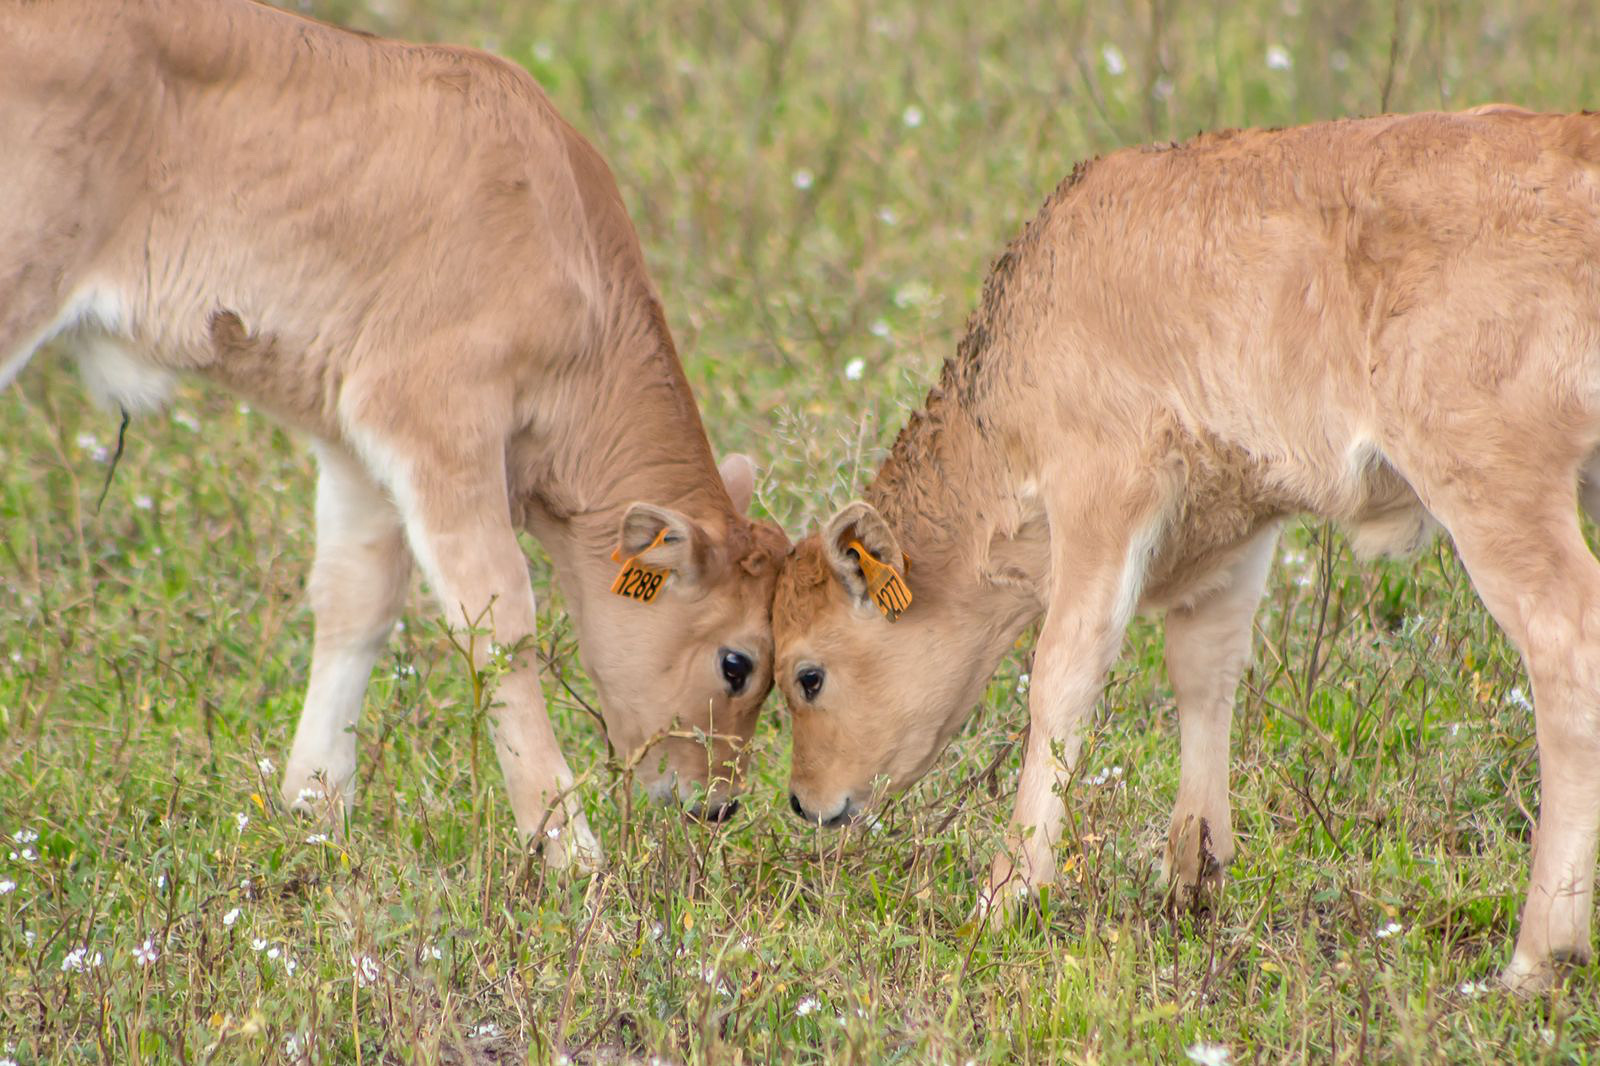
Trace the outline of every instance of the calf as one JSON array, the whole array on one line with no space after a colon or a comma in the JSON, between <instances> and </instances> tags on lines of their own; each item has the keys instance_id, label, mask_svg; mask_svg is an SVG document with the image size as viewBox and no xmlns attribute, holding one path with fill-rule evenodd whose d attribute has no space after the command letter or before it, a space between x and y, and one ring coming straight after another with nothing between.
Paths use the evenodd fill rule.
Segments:
<instances>
[{"instance_id":1,"label":"calf","mask_svg":"<svg viewBox=\"0 0 1600 1066\"><path fill-rule=\"evenodd\" d=\"M1064 810L1059 794L1080 751L1080 732L1136 609L1165 609L1168 672L1178 700L1182 769L1164 857L1178 893L1198 893L1234 855L1227 777L1232 696L1250 655L1251 623L1285 516L1306 512L1344 522L1359 554L1412 551L1438 521L1448 530L1481 597L1523 655L1534 687L1543 795L1531 879L1507 982L1522 989L1549 982L1559 961L1588 957L1600 790L1600 569L1580 533L1575 495L1595 514L1600 477L1600 115L1541 115L1500 107L1198 137L1187 144L1118 152L1074 171L994 266L964 342L865 494L799 545L780 578L773 612L778 675L794 718L792 806L806 818L836 824L859 812L880 776L902 789L927 771L1020 631L1043 614L1029 696L1030 725L1008 850L993 862L983 905L1051 881Z\"/></svg>"},{"instance_id":2,"label":"calf","mask_svg":"<svg viewBox=\"0 0 1600 1066\"><path fill-rule=\"evenodd\" d=\"M394 625L416 562L454 626L477 626L514 657L496 692L494 742L520 830L540 837L552 864L599 859L544 706L534 648L536 611L516 528L534 533L555 563L611 740L657 795L703 783L709 814L723 809L770 678L769 602L786 537L745 518L754 469L740 456L717 468L621 197L605 164L521 69L480 51L378 40L242 0L0 1L0 386L52 337L69 340L90 391L110 408L136 413L160 407L181 372L217 382L309 437L318 458L317 551L309 588L316 635L308 691L282 786L289 803L349 802L356 763L354 727L372 667Z\"/></svg>"}]
</instances>

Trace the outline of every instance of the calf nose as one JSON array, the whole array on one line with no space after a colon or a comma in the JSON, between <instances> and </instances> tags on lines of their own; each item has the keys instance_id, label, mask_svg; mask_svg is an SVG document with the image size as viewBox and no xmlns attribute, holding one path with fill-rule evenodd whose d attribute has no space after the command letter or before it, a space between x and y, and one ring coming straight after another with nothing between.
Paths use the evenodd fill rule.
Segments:
<instances>
[{"instance_id":1,"label":"calf nose","mask_svg":"<svg viewBox=\"0 0 1600 1066\"><path fill-rule=\"evenodd\" d=\"M730 818L738 811L740 803L739 799L731 799L715 805L697 805L689 810L690 816L702 821L714 823L720 823Z\"/></svg>"}]
</instances>

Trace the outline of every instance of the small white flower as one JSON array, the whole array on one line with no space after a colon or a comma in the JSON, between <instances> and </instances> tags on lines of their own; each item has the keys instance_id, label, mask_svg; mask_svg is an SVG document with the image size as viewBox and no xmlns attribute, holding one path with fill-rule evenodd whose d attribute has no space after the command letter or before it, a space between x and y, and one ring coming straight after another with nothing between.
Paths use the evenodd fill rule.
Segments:
<instances>
[{"instance_id":1,"label":"small white flower","mask_svg":"<svg viewBox=\"0 0 1600 1066\"><path fill-rule=\"evenodd\" d=\"M1553 1029L1546 1027L1539 1028L1539 1035L1542 1041L1548 1046L1554 1046L1555 1042L1555 1033Z\"/></svg>"},{"instance_id":2,"label":"small white flower","mask_svg":"<svg viewBox=\"0 0 1600 1066\"><path fill-rule=\"evenodd\" d=\"M258 760L258 769L262 775L272 775L275 771L275 766L271 759L266 757L263 757Z\"/></svg>"},{"instance_id":3,"label":"small white flower","mask_svg":"<svg viewBox=\"0 0 1600 1066\"><path fill-rule=\"evenodd\" d=\"M917 105L913 104L906 107L902 114L902 122L907 128L916 129L922 124L924 117L922 110Z\"/></svg>"},{"instance_id":4,"label":"small white flower","mask_svg":"<svg viewBox=\"0 0 1600 1066\"><path fill-rule=\"evenodd\" d=\"M75 443L78 448L83 451L93 451L99 447L99 443L96 437L88 433L79 433L75 439Z\"/></svg>"},{"instance_id":5,"label":"small white flower","mask_svg":"<svg viewBox=\"0 0 1600 1066\"><path fill-rule=\"evenodd\" d=\"M319 833L315 833L306 837L306 843L316 845L326 843L330 840L326 834Z\"/></svg>"},{"instance_id":6,"label":"small white flower","mask_svg":"<svg viewBox=\"0 0 1600 1066\"><path fill-rule=\"evenodd\" d=\"M99 967L103 962L103 955L96 951L91 957L86 946L81 946L70 950L63 959L60 967L63 972L80 972Z\"/></svg>"},{"instance_id":7,"label":"small white flower","mask_svg":"<svg viewBox=\"0 0 1600 1066\"><path fill-rule=\"evenodd\" d=\"M551 826L546 831L546 835L549 839L554 840L558 839L561 834L561 826Z\"/></svg>"},{"instance_id":8,"label":"small white flower","mask_svg":"<svg viewBox=\"0 0 1600 1066\"><path fill-rule=\"evenodd\" d=\"M235 821L238 832L242 833L248 825L250 820L249 816L242 812L235 813Z\"/></svg>"},{"instance_id":9,"label":"small white flower","mask_svg":"<svg viewBox=\"0 0 1600 1066\"><path fill-rule=\"evenodd\" d=\"M797 1004L796 1009L797 1016L806 1016L811 1014L820 1009L821 1005L820 1000L815 996L804 996Z\"/></svg>"},{"instance_id":10,"label":"small white flower","mask_svg":"<svg viewBox=\"0 0 1600 1066\"><path fill-rule=\"evenodd\" d=\"M267 950L266 955L267 959L277 959L281 953L281 948L274 946Z\"/></svg>"},{"instance_id":11,"label":"small white flower","mask_svg":"<svg viewBox=\"0 0 1600 1066\"><path fill-rule=\"evenodd\" d=\"M239 403L236 408L239 415L248 415L251 413L251 409L248 404L243 403Z\"/></svg>"},{"instance_id":12,"label":"small white flower","mask_svg":"<svg viewBox=\"0 0 1600 1066\"><path fill-rule=\"evenodd\" d=\"M468 1033L469 1037L479 1038L486 1037L497 1037L503 1032L498 1025L490 1020L473 1026Z\"/></svg>"},{"instance_id":13,"label":"small white flower","mask_svg":"<svg viewBox=\"0 0 1600 1066\"><path fill-rule=\"evenodd\" d=\"M323 794L319 789L308 787L304 787L297 792L296 803L307 804L311 804L319 801L323 798Z\"/></svg>"},{"instance_id":14,"label":"small white flower","mask_svg":"<svg viewBox=\"0 0 1600 1066\"><path fill-rule=\"evenodd\" d=\"M1313 583L1309 575L1300 575L1295 578L1295 585L1302 588L1310 587Z\"/></svg>"},{"instance_id":15,"label":"small white flower","mask_svg":"<svg viewBox=\"0 0 1600 1066\"><path fill-rule=\"evenodd\" d=\"M135 497L133 502L137 509L148 511L152 509L153 505L153 501L151 497L147 495L141 494Z\"/></svg>"},{"instance_id":16,"label":"small white flower","mask_svg":"<svg viewBox=\"0 0 1600 1066\"><path fill-rule=\"evenodd\" d=\"M1376 936L1381 939L1385 939L1403 932L1403 926L1397 922L1392 921L1376 931Z\"/></svg>"},{"instance_id":17,"label":"small white flower","mask_svg":"<svg viewBox=\"0 0 1600 1066\"><path fill-rule=\"evenodd\" d=\"M377 982L382 973L379 964L372 956L364 954L351 959L355 978L359 987L366 987Z\"/></svg>"},{"instance_id":18,"label":"small white flower","mask_svg":"<svg viewBox=\"0 0 1600 1066\"><path fill-rule=\"evenodd\" d=\"M263 938L253 938L251 944L253 950L259 952L265 949L268 945L268 941Z\"/></svg>"},{"instance_id":19,"label":"small white flower","mask_svg":"<svg viewBox=\"0 0 1600 1066\"><path fill-rule=\"evenodd\" d=\"M877 213L877 217L883 224L892 226L896 224L898 220L897 214L891 207L883 206L878 209Z\"/></svg>"},{"instance_id":20,"label":"small white flower","mask_svg":"<svg viewBox=\"0 0 1600 1066\"><path fill-rule=\"evenodd\" d=\"M164 891L168 884L168 878L163 872L155 879L155 886L158 891Z\"/></svg>"},{"instance_id":21,"label":"small white flower","mask_svg":"<svg viewBox=\"0 0 1600 1066\"><path fill-rule=\"evenodd\" d=\"M306 1045L306 1039L298 1034L291 1034L285 1039L283 1047L285 1057L292 1060L297 1060L301 1058Z\"/></svg>"},{"instance_id":22,"label":"small white flower","mask_svg":"<svg viewBox=\"0 0 1600 1066\"><path fill-rule=\"evenodd\" d=\"M857 358L849 361L844 368L844 375L847 380L852 381L857 381L861 379L863 375L865 366L864 360Z\"/></svg>"},{"instance_id":23,"label":"small white flower","mask_svg":"<svg viewBox=\"0 0 1600 1066\"><path fill-rule=\"evenodd\" d=\"M1291 55L1282 45L1271 45L1266 52L1266 64L1270 70L1286 71L1292 68L1293 62Z\"/></svg>"},{"instance_id":24,"label":"small white flower","mask_svg":"<svg viewBox=\"0 0 1600 1066\"><path fill-rule=\"evenodd\" d=\"M198 421L191 413L180 411L173 414L173 420L185 428L191 431L198 431L199 427Z\"/></svg>"},{"instance_id":25,"label":"small white flower","mask_svg":"<svg viewBox=\"0 0 1600 1066\"><path fill-rule=\"evenodd\" d=\"M798 168L793 173L792 178L792 182L795 188L803 191L811 188L815 180L813 172L806 168Z\"/></svg>"},{"instance_id":26,"label":"small white flower","mask_svg":"<svg viewBox=\"0 0 1600 1066\"><path fill-rule=\"evenodd\" d=\"M23 847L17 857L22 861L27 862L32 862L36 861L38 857L36 851L31 847Z\"/></svg>"},{"instance_id":27,"label":"small white flower","mask_svg":"<svg viewBox=\"0 0 1600 1066\"><path fill-rule=\"evenodd\" d=\"M35 831L25 828L17 830L12 836L12 840L16 843L21 844L27 844L35 842L39 839L39 834Z\"/></svg>"},{"instance_id":28,"label":"small white flower","mask_svg":"<svg viewBox=\"0 0 1600 1066\"><path fill-rule=\"evenodd\" d=\"M1124 772L1122 767L1119 764L1110 768L1110 776L1113 778L1121 778Z\"/></svg>"},{"instance_id":29,"label":"small white flower","mask_svg":"<svg viewBox=\"0 0 1600 1066\"><path fill-rule=\"evenodd\" d=\"M1184 1049L1185 1053L1190 1060L1203 1066L1227 1066L1230 1060L1230 1053L1228 1048L1224 1045L1199 1042Z\"/></svg>"},{"instance_id":30,"label":"small white flower","mask_svg":"<svg viewBox=\"0 0 1600 1066\"><path fill-rule=\"evenodd\" d=\"M35 932L31 930L24 930L23 934L25 946L30 947L34 946L37 938Z\"/></svg>"},{"instance_id":31,"label":"small white flower","mask_svg":"<svg viewBox=\"0 0 1600 1066\"><path fill-rule=\"evenodd\" d=\"M1532 705L1522 688L1518 687L1514 687L1508 691L1507 696L1508 702L1522 710L1529 711L1533 709Z\"/></svg>"},{"instance_id":32,"label":"small white flower","mask_svg":"<svg viewBox=\"0 0 1600 1066\"><path fill-rule=\"evenodd\" d=\"M160 957L161 952L153 937L147 937L142 944L134 948L132 954L135 961L139 966L144 967L151 965Z\"/></svg>"},{"instance_id":33,"label":"small white flower","mask_svg":"<svg viewBox=\"0 0 1600 1066\"><path fill-rule=\"evenodd\" d=\"M298 966L297 961L291 957L284 955L283 960L283 964L287 975L292 976L295 972Z\"/></svg>"},{"instance_id":34,"label":"small white flower","mask_svg":"<svg viewBox=\"0 0 1600 1066\"><path fill-rule=\"evenodd\" d=\"M1023 673L1019 675L1017 685L1019 692L1026 692L1029 688L1032 676L1028 673Z\"/></svg>"},{"instance_id":35,"label":"small white flower","mask_svg":"<svg viewBox=\"0 0 1600 1066\"><path fill-rule=\"evenodd\" d=\"M1488 981L1467 981L1462 984L1459 989L1462 995L1469 997L1475 997L1487 993L1490 989L1490 985Z\"/></svg>"},{"instance_id":36,"label":"small white flower","mask_svg":"<svg viewBox=\"0 0 1600 1066\"><path fill-rule=\"evenodd\" d=\"M651 940L658 940L665 934L665 928L663 924L659 922L653 923L649 933Z\"/></svg>"},{"instance_id":37,"label":"small white flower","mask_svg":"<svg viewBox=\"0 0 1600 1066\"><path fill-rule=\"evenodd\" d=\"M15 881L8 879L0 880L0 895L5 895L9 894L15 890L17 886Z\"/></svg>"},{"instance_id":38,"label":"small white flower","mask_svg":"<svg viewBox=\"0 0 1600 1066\"><path fill-rule=\"evenodd\" d=\"M241 908L236 907L229 910L223 917L223 923L225 927L232 927L237 921L241 915Z\"/></svg>"},{"instance_id":39,"label":"small white flower","mask_svg":"<svg viewBox=\"0 0 1600 1066\"><path fill-rule=\"evenodd\" d=\"M1125 72L1126 66L1124 57L1120 50L1113 44L1107 44L1102 49L1101 55L1107 72L1113 76L1119 76Z\"/></svg>"}]
</instances>

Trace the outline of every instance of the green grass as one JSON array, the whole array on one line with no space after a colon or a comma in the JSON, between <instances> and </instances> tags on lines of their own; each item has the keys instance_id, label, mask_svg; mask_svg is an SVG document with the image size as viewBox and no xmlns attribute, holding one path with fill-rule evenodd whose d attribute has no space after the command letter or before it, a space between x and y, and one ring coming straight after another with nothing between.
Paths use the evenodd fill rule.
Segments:
<instances>
[{"instance_id":1,"label":"green grass","mask_svg":"<svg viewBox=\"0 0 1600 1066\"><path fill-rule=\"evenodd\" d=\"M374 682L361 726L361 802L341 843L307 841L318 828L283 813L261 759L283 762L309 664L311 628L302 593L312 547L312 463L296 442L219 392L183 391L173 419L138 420L103 511L93 511L116 421L90 408L65 362L42 357L0 401L0 830L39 835L0 845L0 964L0 1057L22 1062L295 1062L291 1039L317 1062L773 1062L1179 1062L1197 1041L1226 1046L1233 1062L1582 1062L1600 1045L1596 967L1534 1002L1476 989L1506 962L1526 873L1537 766L1520 668L1444 544L1405 564L1356 567L1332 530L1296 527L1285 540L1235 719L1233 792L1242 853L1214 921L1164 921L1154 869L1178 775L1176 728L1156 624L1137 624L1109 687L1070 807L1063 882L1038 915L998 935L976 934L965 920L1016 786L1026 640L936 770L871 829L818 833L786 816L787 739L777 710L765 716L745 813L710 830L630 796L590 718L555 684L547 694L612 866L594 880L553 880L520 853L466 673L419 595ZM311 10L382 32L487 45L528 66L616 168L717 447L750 450L767 469L757 505L797 534L858 487L955 342L989 261L1076 160L1116 146L1225 126L1508 100L1561 110L1600 103L1600 34L1590 0L1372 4L1361 0L1093 6L780 3L762 5L327 1ZM546 649L576 674L571 637L545 563L530 544ZM68 973L62 962L79 945L103 964ZM149 937L161 956L145 967L131 953Z\"/></svg>"}]
</instances>

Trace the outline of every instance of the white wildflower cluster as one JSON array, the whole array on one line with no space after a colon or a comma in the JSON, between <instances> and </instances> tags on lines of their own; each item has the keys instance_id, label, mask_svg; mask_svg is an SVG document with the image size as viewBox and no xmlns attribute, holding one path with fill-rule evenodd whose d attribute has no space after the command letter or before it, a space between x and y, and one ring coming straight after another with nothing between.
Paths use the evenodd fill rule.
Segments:
<instances>
[{"instance_id":1,"label":"white wildflower cluster","mask_svg":"<svg viewBox=\"0 0 1600 1066\"><path fill-rule=\"evenodd\" d=\"M1522 688L1514 687L1507 692L1507 701L1517 708L1526 711L1533 711L1533 706Z\"/></svg>"},{"instance_id":2,"label":"white wildflower cluster","mask_svg":"<svg viewBox=\"0 0 1600 1066\"><path fill-rule=\"evenodd\" d=\"M281 963L287 975L293 976L298 967L298 962L283 949L264 938L257 937L251 939L251 946L253 950L264 955L268 960L277 961L281 959Z\"/></svg>"},{"instance_id":3,"label":"white wildflower cluster","mask_svg":"<svg viewBox=\"0 0 1600 1066\"><path fill-rule=\"evenodd\" d=\"M1391 921L1376 931L1376 936L1380 939L1387 939L1403 932L1404 928L1399 922Z\"/></svg>"},{"instance_id":4,"label":"white wildflower cluster","mask_svg":"<svg viewBox=\"0 0 1600 1066\"><path fill-rule=\"evenodd\" d=\"M236 827L238 832L243 833L250 821L249 816L242 812L238 812L234 815Z\"/></svg>"},{"instance_id":5,"label":"white wildflower cluster","mask_svg":"<svg viewBox=\"0 0 1600 1066\"><path fill-rule=\"evenodd\" d=\"M1272 70L1285 71L1292 69L1293 65L1293 60L1287 49L1280 45L1273 45L1268 47L1265 58L1267 67Z\"/></svg>"},{"instance_id":6,"label":"white wildflower cluster","mask_svg":"<svg viewBox=\"0 0 1600 1066\"><path fill-rule=\"evenodd\" d=\"M1213 1044L1201 1041L1185 1048L1185 1054L1190 1060L1203 1066L1228 1066L1230 1059L1230 1051L1225 1045Z\"/></svg>"},{"instance_id":7,"label":"white wildflower cluster","mask_svg":"<svg viewBox=\"0 0 1600 1066\"><path fill-rule=\"evenodd\" d=\"M231 928L237 921L241 915L241 908L235 907L227 912L223 918L223 923L225 927Z\"/></svg>"},{"instance_id":8,"label":"white wildflower cluster","mask_svg":"<svg viewBox=\"0 0 1600 1066\"><path fill-rule=\"evenodd\" d=\"M474 1025L468 1032L468 1036L474 1038L490 1038L502 1035L502 1028L492 1021L486 1021Z\"/></svg>"},{"instance_id":9,"label":"white wildflower cluster","mask_svg":"<svg viewBox=\"0 0 1600 1066\"><path fill-rule=\"evenodd\" d=\"M369 954L363 954L358 956L353 956L351 960L353 971L358 987L364 988L376 983L381 976L381 969L377 960Z\"/></svg>"},{"instance_id":10,"label":"white wildflower cluster","mask_svg":"<svg viewBox=\"0 0 1600 1066\"><path fill-rule=\"evenodd\" d=\"M1120 764L1101 770L1087 781L1089 785L1098 787L1110 783L1120 783L1124 775L1124 771Z\"/></svg>"},{"instance_id":11,"label":"white wildflower cluster","mask_svg":"<svg viewBox=\"0 0 1600 1066\"><path fill-rule=\"evenodd\" d=\"M17 884L14 880L8 879L0 879L0 896L7 895L13 892L17 888Z\"/></svg>"},{"instance_id":12,"label":"white wildflower cluster","mask_svg":"<svg viewBox=\"0 0 1600 1066\"><path fill-rule=\"evenodd\" d=\"M1115 44L1106 44L1101 51L1101 57L1107 73L1114 77L1122 75L1126 69L1126 62L1123 54Z\"/></svg>"},{"instance_id":13,"label":"white wildflower cluster","mask_svg":"<svg viewBox=\"0 0 1600 1066\"><path fill-rule=\"evenodd\" d=\"M809 995L802 998L796 1005L796 1014L803 1017L809 1015L819 1010L822 1005L820 999L813 995Z\"/></svg>"},{"instance_id":14,"label":"white wildflower cluster","mask_svg":"<svg viewBox=\"0 0 1600 1066\"><path fill-rule=\"evenodd\" d=\"M60 967L62 972L80 973L100 967L104 961L102 953L98 952L91 953L86 946L80 946L71 950L63 957Z\"/></svg>"},{"instance_id":15,"label":"white wildflower cluster","mask_svg":"<svg viewBox=\"0 0 1600 1066\"><path fill-rule=\"evenodd\" d=\"M109 457L109 452L92 434L84 433L79 433L74 440L80 450L89 454L95 462L105 462Z\"/></svg>"},{"instance_id":16,"label":"white wildflower cluster","mask_svg":"<svg viewBox=\"0 0 1600 1066\"><path fill-rule=\"evenodd\" d=\"M844 375L847 380L852 381L857 381L861 379L864 373L865 363L863 359L856 358L849 361L844 368Z\"/></svg>"},{"instance_id":17,"label":"white wildflower cluster","mask_svg":"<svg viewBox=\"0 0 1600 1066\"><path fill-rule=\"evenodd\" d=\"M318 845L328 843L330 839L327 834L319 833L315 833L307 836L305 842L312 845Z\"/></svg>"},{"instance_id":18,"label":"white wildflower cluster","mask_svg":"<svg viewBox=\"0 0 1600 1066\"><path fill-rule=\"evenodd\" d=\"M31 845L39 839L38 833L32 829L23 828L14 832L11 837L12 842L20 846L16 849L9 850L9 860L32 863L39 858L36 851Z\"/></svg>"},{"instance_id":19,"label":"white wildflower cluster","mask_svg":"<svg viewBox=\"0 0 1600 1066\"><path fill-rule=\"evenodd\" d=\"M135 963L141 967L150 966L160 958L161 950L154 937L148 937L139 945L133 949L132 954Z\"/></svg>"},{"instance_id":20,"label":"white wildflower cluster","mask_svg":"<svg viewBox=\"0 0 1600 1066\"><path fill-rule=\"evenodd\" d=\"M258 760L257 766L261 774L265 776L271 776L275 771L276 767L270 758L263 757Z\"/></svg>"},{"instance_id":21,"label":"white wildflower cluster","mask_svg":"<svg viewBox=\"0 0 1600 1066\"><path fill-rule=\"evenodd\" d=\"M1469 998L1474 998L1487 993L1491 990L1492 986L1488 980L1468 981L1460 984L1459 990L1462 995Z\"/></svg>"}]
</instances>

